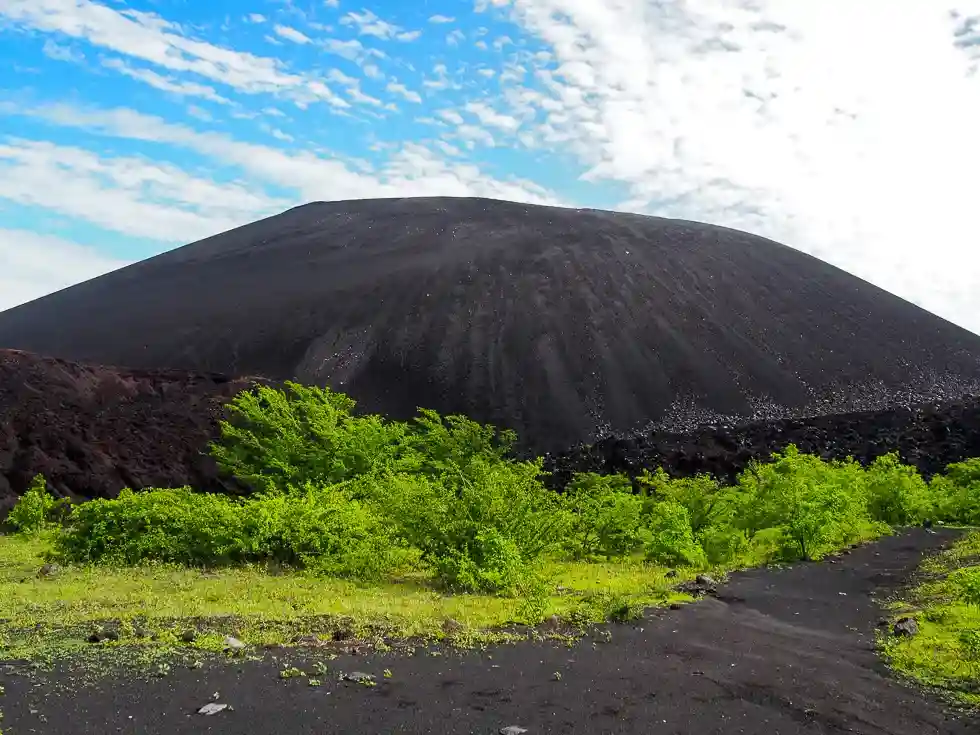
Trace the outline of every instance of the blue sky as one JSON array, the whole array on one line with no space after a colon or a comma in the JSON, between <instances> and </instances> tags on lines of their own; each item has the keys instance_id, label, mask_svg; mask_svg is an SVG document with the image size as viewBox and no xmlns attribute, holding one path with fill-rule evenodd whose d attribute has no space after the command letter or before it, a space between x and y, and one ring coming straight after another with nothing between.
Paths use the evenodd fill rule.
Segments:
<instances>
[{"instance_id":1,"label":"blue sky","mask_svg":"<svg viewBox=\"0 0 980 735\"><path fill-rule=\"evenodd\" d=\"M683 0L423 0L244 0L0 0L0 263L0 309L306 201L388 196L468 195L629 211L712 222L759 233L823 258L979 333L980 329L980 253L975 215L976 170L980 170L980 0Z\"/></svg>"}]
</instances>

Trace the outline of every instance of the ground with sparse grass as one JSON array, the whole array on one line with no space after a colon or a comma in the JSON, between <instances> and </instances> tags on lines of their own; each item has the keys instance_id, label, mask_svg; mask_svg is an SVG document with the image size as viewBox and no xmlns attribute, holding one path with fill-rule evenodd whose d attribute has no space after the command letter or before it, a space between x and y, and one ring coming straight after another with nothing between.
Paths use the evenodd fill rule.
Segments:
<instances>
[{"instance_id":1,"label":"ground with sparse grass","mask_svg":"<svg viewBox=\"0 0 980 735\"><path fill-rule=\"evenodd\" d=\"M980 707L980 531L971 531L947 550L926 560L919 569L915 586L905 590L889 606L892 621L912 618L919 633L908 637L889 635L882 637L883 654L897 673L967 707Z\"/></svg>"},{"instance_id":2,"label":"ground with sparse grass","mask_svg":"<svg viewBox=\"0 0 980 735\"><path fill-rule=\"evenodd\" d=\"M54 661L63 657L127 651L139 660L154 660L167 654L222 651L225 636L233 635L252 647L292 643L296 637L316 636L330 642L338 634L346 645L356 640L369 645L449 639L466 646L528 636L513 633L514 625L525 620L526 597L485 594L453 594L439 588L425 571L369 585L292 569L271 569L261 564L203 570L168 564L147 564L136 567L111 567L92 565L59 565L45 575L50 538L3 535L0 541L0 660ZM674 590L675 585L697 574L689 569L668 578L668 570L633 559L607 562L550 562L541 569L549 584L538 618L557 617L576 628L644 607L691 600L691 596ZM99 627L120 631L120 638L94 645L86 640ZM181 637L190 628L199 632L190 646Z\"/></svg>"}]
</instances>

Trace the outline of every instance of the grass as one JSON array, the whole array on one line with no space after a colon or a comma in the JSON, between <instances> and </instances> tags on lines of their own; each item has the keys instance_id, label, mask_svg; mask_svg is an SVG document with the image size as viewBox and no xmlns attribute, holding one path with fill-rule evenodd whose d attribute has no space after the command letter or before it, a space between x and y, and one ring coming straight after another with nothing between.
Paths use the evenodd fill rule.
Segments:
<instances>
[{"instance_id":1,"label":"grass","mask_svg":"<svg viewBox=\"0 0 980 735\"><path fill-rule=\"evenodd\" d=\"M470 645L528 637L516 633L524 598L444 593L422 572L378 584L361 584L302 572L251 566L209 570L154 564L131 568L97 566L64 566L50 576L37 576L50 546L50 536L0 535L0 659L50 664L62 658L108 660L105 653L115 653L115 660L154 665L168 655L221 652L225 635L234 635L251 647L289 644L295 636L315 634L329 638L339 629L382 650L393 643L445 641L445 622L454 620L451 643ZM543 602L543 618L555 616L580 626L605 620L611 611L653 606L692 599L672 590L677 583L693 577L695 572L682 570L672 579L664 568L629 560L604 563L548 562L542 568L550 587ZM86 641L97 625L118 630L120 640L94 644ZM199 632L192 644L182 644L180 637L190 627Z\"/></svg>"},{"instance_id":2,"label":"grass","mask_svg":"<svg viewBox=\"0 0 980 735\"><path fill-rule=\"evenodd\" d=\"M980 607L965 603L957 587L950 579L950 574L959 568L980 566L980 531L974 529L947 550L927 560L921 565L919 582L890 605L894 617L913 616L917 622L920 632L912 638L881 637L882 653L891 667L901 676L932 690L952 702L972 708L980 707L980 655L964 646L961 641L963 634L980 632Z\"/></svg>"}]
</instances>

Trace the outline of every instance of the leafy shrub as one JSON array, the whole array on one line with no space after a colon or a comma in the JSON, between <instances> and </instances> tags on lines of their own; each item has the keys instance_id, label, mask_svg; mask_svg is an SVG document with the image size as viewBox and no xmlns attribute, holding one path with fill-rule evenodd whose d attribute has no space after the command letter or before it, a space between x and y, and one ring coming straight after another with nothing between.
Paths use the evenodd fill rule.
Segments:
<instances>
[{"instance_id":1,"label":"leafy shrub","mask_svg":"<svg viewBox=\"0 0 980 735\"><path fill-rule=\"evenodd\" d=\"M930 517L934 511L933 497L928 485L915 468L901 463L896 452L877 458L866 470L866 488L869 514L873 519L893 525L917 524Z\"/></svg>"},{"instance_id":2,"label":"leafy shrub","mask_svg":"<svg viewBox=\"0 0 980 735\"><path fill-rule=\"evenodd\" d=\"M600 555L612 558L626 556L641 546L641 515L643 508L643 499L633 494L630 479L620 475L600 475L593 473L576 474L565 490L564 501L570 515L570 527L565 544L566 550L576 559L590 559Z\"/></svg>"},{"instance_id":3,"label":"leafy shrub","mask_svg":"<svg viewBox=\"0 0 980 735\"><path fill-rule=\"evenodd\" d=\"M116 500L93 500L75 507L66 530L56 538L56 550L69 561L133 565L148 561L209 566L238 563L272 561L341 576L376 579L396 562L399 550L382 524L366 509L333 489L306 485L301 491L243 499L218 495L195 493L188 488L141 491L124 490Z\"/></svg>"},{"instance_id":4,"label":"leafy shrub","mask_svg":"<svg viewBox=\"0 0 980 735\"><path fill-rule=\"evenodd\" d=\"M708 527L724 523L729 506L725 503L726 496L717 480L707 475L699 475L689 478L670 478L662 468L658 468L654 473L644 472L637 480L645 492L654 502L669 501L682 505L687 512L691 528L696 536Z\"/></svg>"},{"instance_id":5,"label":"leafy shrub","mask_svg":"<svg viewBox=\"0 0 980 735\"><path fill-rule=\"evenodd\" d=\"M50 524L51 518L58 501L49 492L45 478L38 473L33 479L28 489L19 499L8 515L7 522L18 531L25 534L33 534L41 531Z\"/></svg>"},{"instance_id":6,"label":"leafy shrub","mask_svg":"<svg viewBox=\"0 0 980 735\"><path fill-rule=\"evenodd\" d=\"M370 473L393 462L402 448L407 429L404 423L388 422L377 416L353 416L355 402L346 395L323 388L303 386L289 381L284 391L265 386L240 393L228 406L232 419L220 423L221 437L210 445L210 452L221 469L260 491L303 485L308 482L329 485Z\"/></svg>"},{"instance_id":7,"label":"leafy shrub","mask_svg":"<svg viewBox=\"0 0 980 735\"><path fill-rule=\"evenodd\" d=\"M943 475L933 476L930 486L935 504L937 519L945 522L976 526L980 524L980 457L949 465Z\"/></svg>"},{"instance_id":8,"label":"leafy shrub","mask_svg":"<svg viewBox=\"0 0 980 735\"><path fill-rule=\"evenodd\" d=\"M710 564L728 564L743 556L749 550L749 541L744 531L730 526L722 526L705 529L701 535L700 542Z\"/></svg>"},{"instance_id":9,"label":"leafy shrub","mask_svg":"<svg viewBox=\"0 0 980 735\"><path fill-rule=\"evenodd\" d=\"M649 508L645 520L645 527L647 534L645 545L645 556L650 562L670 566L685 566L702 567L707 563L705 552L695 539L686 508L679 503L672 501L657 502Z\"/></svg>"},{"instance_id":10,"label":"leafy shrub","mask_svg":"<svg viewBox=\"0 0 980 735\"><path fill-rule=\"evenodd\" d=\"M433 556L433 566L440 580L450 589L455 591L478 592L516 591L525 578L526 563L516 543L496 529L491 527L480 530L459 549L447 549Z\"/></svg>"},{"instance_id":11,"label":"leafy shrub","mask_svg":"<svg viewBox=\"0 0 980 735\"><path fill-rule=\"evenodd\" d=\"M433 567L444 582L457 589L489 591L508 587L516 578L511 566L519 555L522 564L530 563L557 544L567 526L566 516L561 510L557 496L547 491L540 482L541 462L507 462L473 458L468 464L466 474L453 462L448 462L441 475L431 477L421 474L398 473L377 478L374 496L375 506L389 518L404 539L422 552L422 559Z\"/></svg>"},{"instance_id":12,"label":"leafy shrub","mask_svg":"<svg viewBox=\"0 0 980 735\"><path fill-rule=\"evenodd\" d=\"M738 489L741 494L736 525L751 534L769 528L779 528L782 536L781 555L788 560L817 558L830 547L839 546L856 537L862 526L868 524L867 509L862 491L855 489L863 487L863 469L854 462L825 462L816 456L800 454L792 444L782 454L775 453L771 464L754 463L739 476Z\"/></svg>"},{"instance_id":13,"label":"leafy shrub","mask_svg":"<svg viewBox=\"0 0 980 735\"><path fill-rule=\"evenodd\" d=\"M976 566L970 566L955 571L950 578L954 585L960 599L967 604L980 608L980 567Z\"/></svg>"}]
</instances>

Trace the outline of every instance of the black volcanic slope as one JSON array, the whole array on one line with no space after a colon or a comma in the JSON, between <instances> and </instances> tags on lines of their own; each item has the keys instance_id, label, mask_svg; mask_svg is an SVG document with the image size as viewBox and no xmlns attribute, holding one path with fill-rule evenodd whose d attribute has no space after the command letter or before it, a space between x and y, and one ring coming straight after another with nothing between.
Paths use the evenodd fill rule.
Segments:
<instances>
[{"instance_id":1,"label":"black volcanic slope","mask_svg":"<svg viewBox=\"0 0 980 735\"><path fill-rule=\"evenodd\" d=\"M535 451L552 451L591 439L601 427L624 432L652 421L675 427L722 414L739 417L828 413L957 396L977 390L980 373L980 338L812 257L763 238L705 224L616 213L549 208L478 199L445 198L314 203L193 244L0 314L0 345L75 360L147 369L172 368L328 384L353 395L364 409L405 417L421 405L515 428Z\"/></svg>"}]
</instances>

